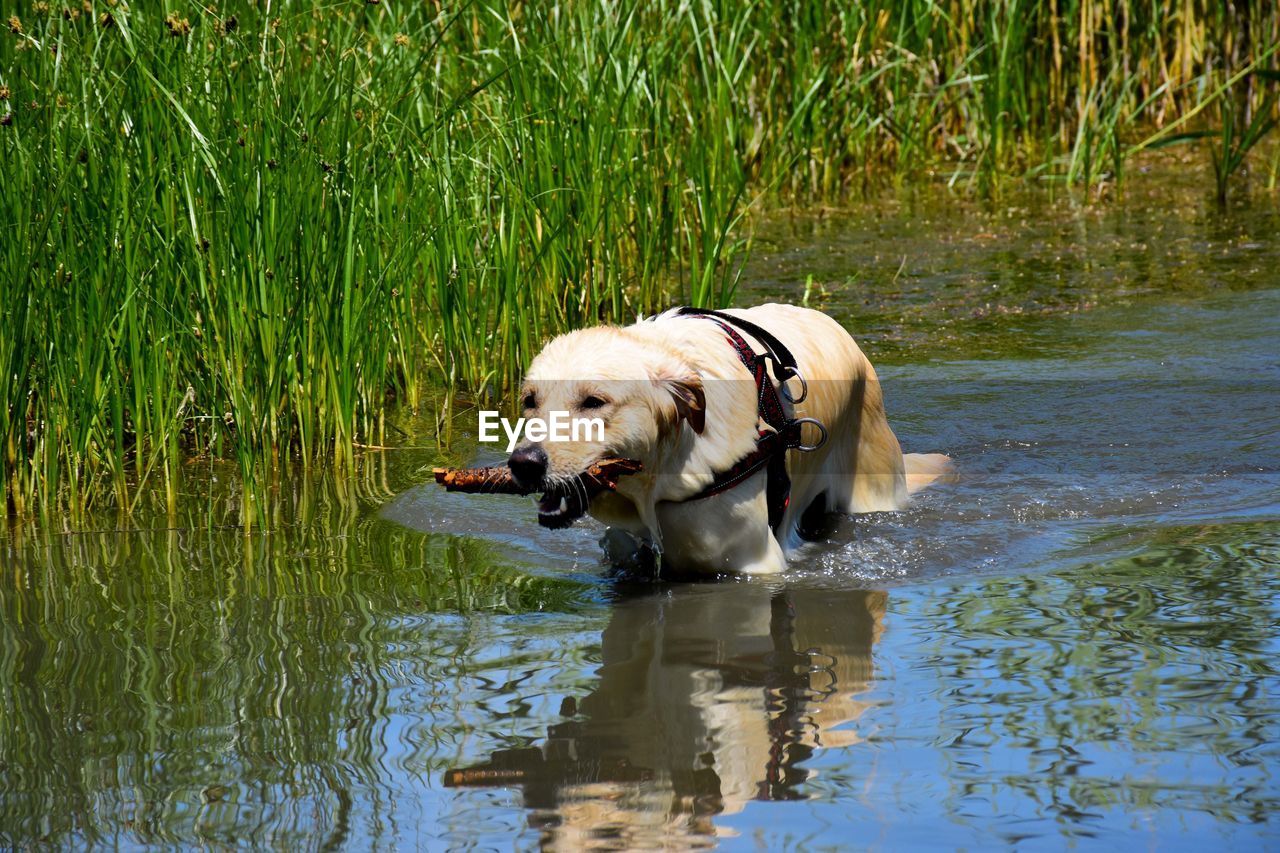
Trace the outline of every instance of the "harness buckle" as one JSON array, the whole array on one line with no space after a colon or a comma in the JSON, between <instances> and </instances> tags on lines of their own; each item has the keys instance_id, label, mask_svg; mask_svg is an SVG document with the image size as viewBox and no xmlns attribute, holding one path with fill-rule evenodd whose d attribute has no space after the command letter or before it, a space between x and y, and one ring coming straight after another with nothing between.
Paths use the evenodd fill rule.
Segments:
<instances>
[{"instance_id":1,"label":"harness buckle","mask_svg":"<svg viewBox=\"0 0 1280 853\"><path fill-rule=\"evenodd\" d=\"M815 418L807 417L795 419L792 423L797 427L797 436L799 433L799 429L803 424L808 423L817 427L821 434L817 443L812 445L798 444L794 449L803 452L812 452L817 450L824 446L829 437L827 427Z\"/></svg>"}]
</instances>

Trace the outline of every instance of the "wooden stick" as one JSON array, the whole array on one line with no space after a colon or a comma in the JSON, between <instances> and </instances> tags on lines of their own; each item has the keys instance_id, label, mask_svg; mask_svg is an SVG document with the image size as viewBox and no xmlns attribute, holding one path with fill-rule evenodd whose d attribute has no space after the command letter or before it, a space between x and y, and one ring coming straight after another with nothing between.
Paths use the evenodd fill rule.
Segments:
<instances>
[{"instance_id":1,"label":"wooden stick","mask_svg":"<svg viewBox=\"0 0 1280 853\"><path fill-rule=\"evenodd\" d=\"M541 487L525 488L516 482L507 466L491 466L475 468L433 468L435 481L449 491L479 494L499 494L526 495L545 490ZM620 476L639 472L643 467L638 461L618 458L601 459L587 468L579 477L589 490L595 492L616 490Z\"/></svg>"}]
</instances>

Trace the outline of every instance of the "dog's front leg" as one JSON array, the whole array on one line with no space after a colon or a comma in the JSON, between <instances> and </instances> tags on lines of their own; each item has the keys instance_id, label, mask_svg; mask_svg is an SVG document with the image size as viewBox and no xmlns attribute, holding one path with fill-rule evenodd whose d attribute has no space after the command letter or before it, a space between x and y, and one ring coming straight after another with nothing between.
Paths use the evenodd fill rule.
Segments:
<instances>
[{"instance_id":1,"label":"dog's front leg","mask_svg":"<svg viewBox=\"0 0 1280 853\"><path fill-rule=\"evenodd\" d=\"M759 537L761 541L754 543L749 551L749 555L738 558L738 572L745 574L774 574L782 572L786 565L785 553L771 530Z\"/></svg>"},{"instance_id":2,"label":"dog's front leg","mask_svg":"<svg viewBox=\"0 0 1280 853\"><path fill-rule=\"evenodd\" d=\"M762 470L746 482L718 495L691 501L658 503L657 508L664 553L664 562L680 572L752 574L770 574L780 572L786 567L785 555L768 524L768 509L765 492L766 472Z\"/></svg>"}]
</instances>

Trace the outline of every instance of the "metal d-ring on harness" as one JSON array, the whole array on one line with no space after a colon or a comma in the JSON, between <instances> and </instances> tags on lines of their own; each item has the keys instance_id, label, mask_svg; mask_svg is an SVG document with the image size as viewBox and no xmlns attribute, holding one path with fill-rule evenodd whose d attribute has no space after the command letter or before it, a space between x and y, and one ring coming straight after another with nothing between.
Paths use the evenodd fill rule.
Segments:
<instances>
[{"instance_id":1,"label":"metal d-ring on harness","mask_svg":"<svg viewBox=\"0 0 1280 853\"><path fill-rule=\"evenodd\" d=\"M791 449L810 453L825 444L828 434L826 426L814 418L788 418L782 403L783 398L793 405L805 401L809 392L808 383L798 369L794 356L776 336L752 322L722 312L685 306L677 310L677 315L711 320L720 327L755 381L759 416L768 428L759 430L755 449L728 469L717 474L710 485L687 500L696 500L719 494L745 481L764 467L768 468L766 493L770 527L777 531L790 500L790 480L786 470L786 452ZM821 435L815 445L805 445L801 433L804 424L813 424ZM757 354L738 329L754 337L766 351ZM792 378L800 380L801 390L799 397L793 397L787 384Z\"/></svg>"}]
</instances>

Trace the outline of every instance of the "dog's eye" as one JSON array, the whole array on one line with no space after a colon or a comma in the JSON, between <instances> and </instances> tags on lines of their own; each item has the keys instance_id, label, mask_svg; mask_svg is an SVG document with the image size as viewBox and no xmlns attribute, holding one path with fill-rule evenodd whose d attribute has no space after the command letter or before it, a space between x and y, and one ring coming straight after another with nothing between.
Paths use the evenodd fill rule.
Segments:
<instances>
[{"instance_id":1,"label":"dog's eye","mask_svg":"<svg viewBox=\"0 0 1280 853\"><path fill-rule=\"evenodd\" d=\"M589 395L582 400L578 408L584 410L591 410L603 408L607 405L607 400L594 395Z\"/></svg>"},{"instance_id":2,"label":"dog's eye","mask_svg":"<svg viewBox=\"0 0 1280 853\"><path fill-rule=\"evenodd\" d=\"M532 409L536 408L537 401L535 392L530 391L525 394L522 399L522 407L525 409Z\"/></svg>"}]
</instances>

